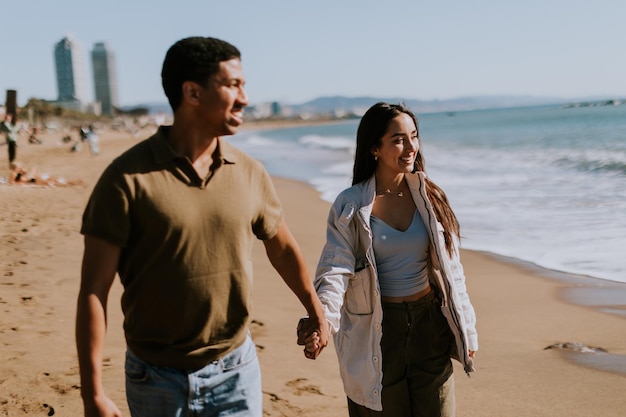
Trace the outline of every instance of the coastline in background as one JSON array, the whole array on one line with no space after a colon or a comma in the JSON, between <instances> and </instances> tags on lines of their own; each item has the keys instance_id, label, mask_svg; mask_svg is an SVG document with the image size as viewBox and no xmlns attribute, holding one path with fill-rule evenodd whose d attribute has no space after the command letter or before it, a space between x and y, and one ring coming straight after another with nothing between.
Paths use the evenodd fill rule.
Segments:
<instances>
[{"instance_id":1,"label":"coastline in background","mask_svg":"<svg viewBox=\"0 0 626 417\"><path fill-rule=\"evenodd\" d=\"M71 152L72 144L61 141L63 132L47 132L41 135L42 144L28 144L22 136L17 157L30 167L69 178L81 178L85 184L69 187L2 186L0 204L4 216L0 217L2 293L0 299L0 331L3 335L0 356L6 360L0 370L0 414L13 416L52 415L82 415L74 336L75 302L82 251L82 236L78 233L81 215L93 185L109 162L126 149L153 134L152 126L133 135L112 129L99 131L101 152L94 157L85 146L81 151ZM625 345L624 318L560 301L563 290L580 290L588 301L587 287L577 287L540 276L518 267L523 263L475 251L463 251L463 265L469 278L467 284L479 318L480 349L477 360L478 372L469 380L459 367L455 373L458 411L465 417L537 416L602 417L622 417L626 402L623 394ZM335 353L329 348L316 362L305 359L295 343L295 323L305 311L268 262L261 242L254 249L255 280L252 332L263 368L264 414L269 417L304 415L331 417L347 413ZM319 198L319 193L304 182L273 177L290 227L299 242L310 269L315 268L323 244L328 203ZM116 279L110 298L103 376L106 389L127 416L124 382L125 345L120 304L121 284ZM544 349L548 344L574 342L607 349L608 353L584 353L563 349ZM302 175L308 168L302 163L297 174ZM316 153L298 146L300 154ZM277 148L269 146L266 150L274 155ZM561 275L544 269L541 274ZM430 140L423 128L425 146ZM428 167L435 158L428 153ZM615 302L625 300L617 292ZM353 141L354 130L346 135ZM330 150L331 155L344 152ZM9 171L6 165L0 175Z\"/></svg>"},{"instance_id":2,"label":"coastline in background","mask_svg":"<svg viewBox=\"0 0 626 417\"><path fill-rule=\"evenodd\" d=\"M445 190L461 222L464 247L517 258L548 269L626 283L626 259L623 255L626 240L626 106L569 108L558 106L536 107L418 115L422 145L429 176ZM231 141L263 162L272 175L304 181L314 186L326 201L332 202L339 191L350 185L355 133L358 120L341 123L243 132Z\"/></svg>"}]
</instances>

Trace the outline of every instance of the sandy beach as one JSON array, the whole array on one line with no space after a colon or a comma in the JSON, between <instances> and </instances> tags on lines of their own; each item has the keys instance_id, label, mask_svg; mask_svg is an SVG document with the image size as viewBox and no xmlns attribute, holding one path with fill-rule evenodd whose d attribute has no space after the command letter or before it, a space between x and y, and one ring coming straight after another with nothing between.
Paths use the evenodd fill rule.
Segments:
<instances>
[{"instance_id":1,"label":"sandy beach","mask_svg":"<svg viewBox=\"0 0 626 417\"><path fill-rule=\"evenodd\" d=\"M477 370L469 379L455 362L458 417L547 416L614 417L626 415L626 285L558 274L485 253L464 251L462 255L469 293L477 312L480 349L476 361ZM108 163L122 151L151 134L147 129L133 136L123 132L100 132L102 153L95 157L85 145L81 152L70 152L70 144L60 143L65 133L45 133L41 145L28 144L23 135L16 155L26 167L36 167L39 172L83 181L82 185L63 187L45 187L21 185L0 185L0 353L0 416L81 416L80 385L74 339L74 324L83 238L79 233L82 212L95 181ZM315 362L304 358L301 348L295 344L295 326L304 311L266 259L261 242L254 251L255 275L253 337L257 346L263 373L264 415L272 417L293 416L335 417L347 415L346 402L332 345ZM289 226L301 246L312 274L323 244L328 203L320 199L315 189L295 181L274 177ZM125 347L120 304L121 286L117 280L109 298L108 333L106 338L104 384L109 395L127 416L123 368ZM604 353L579 353L566 349L544 349L551 344L571 342L604 349ZM0 147L0 177L9 175L5 146Z\"/></svg>"}]
</instances>

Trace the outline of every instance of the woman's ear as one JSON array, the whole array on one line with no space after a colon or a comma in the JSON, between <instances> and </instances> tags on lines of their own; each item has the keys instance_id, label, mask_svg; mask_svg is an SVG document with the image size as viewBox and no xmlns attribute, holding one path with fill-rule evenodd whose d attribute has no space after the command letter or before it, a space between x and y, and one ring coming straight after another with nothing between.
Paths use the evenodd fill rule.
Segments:
<instances>
[{"instance_id":1,"label":"woman's ear","mask_svg":"<svg viewBox=\"0 0 626 417\"><path fill-rule=\"evenodd\" d=\"M373 147L370 150L370 152L376 161L378 158L378 149Z\"/></svg>"}]
</instances>

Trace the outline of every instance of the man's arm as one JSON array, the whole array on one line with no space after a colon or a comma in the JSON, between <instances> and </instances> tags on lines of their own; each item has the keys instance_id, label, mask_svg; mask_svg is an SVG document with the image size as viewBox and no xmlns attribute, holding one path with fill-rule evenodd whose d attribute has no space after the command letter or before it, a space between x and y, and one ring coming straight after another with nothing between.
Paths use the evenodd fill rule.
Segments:
<instances>
[{"instance_id":1,"label":"man's arm","mask_svg":"<svg viewBox=\"0 0 626 417\"><path fill-rule=\"evenodd\" d=\"M81 392L86 416L104 416L121 417L121 413L115 405L105 394L102 379L102 369L103 351L107 320L107 301L109 292L116 275L120 252L120 247L101 239L85 235L80 291L78 296L76 324L76 342L79 362L81 382Z\"/></svg>"},{"instance_id":2,"label":"man's arm","mask_svg":"<svg viewBox=\"0 0 626 417\"><path fill-rule=\"evenodd\" d=\"M329 328L325 318L324 308L316 293L305 262L297 242L291 233L284 219L280 223L277 234L273 238L264 241L267 255L272 265L281 276L285 282L298 298L306 310L309 316L305 333L309 335L316 331L319 338L318 351L310 358L314 359L328 343L329 335Z\"/></svg>"}]
</instances>

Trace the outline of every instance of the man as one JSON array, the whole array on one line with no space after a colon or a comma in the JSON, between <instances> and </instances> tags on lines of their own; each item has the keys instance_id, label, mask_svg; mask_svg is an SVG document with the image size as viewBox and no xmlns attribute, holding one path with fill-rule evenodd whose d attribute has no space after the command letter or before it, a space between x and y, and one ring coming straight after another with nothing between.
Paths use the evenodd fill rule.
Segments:
<instances>
[{"instance_id":1,"label":"man","mask_svg":"<svg viewBox=\"0 0 626 417\"><path fill-rule=\"evenodd\" d=\"M162 70L162 84L174 113L173 126L160 126L156 134L125 152L109 165L95 187L84 214L81 232L86 235L77 314L76 333L84 407L86 416L120 416L120 412L104 392L102 381L102 353L105 334L107 295L117 272L124 287L122 301L125 334L128 347L126 358L126 391L132 416L208 415L213 416L262 416L262 398L259 363L249 332L252 265L250 258L254 237L262 240L271 263L307 310L311 320L310 331L327 329L323 308L316 295L301 253L283 218L281 208L269 176L260 163L228 144L221 136L235 134L242 122L243 108L248 104L239 50L226 42L212 38L191 37L178 41L167 51ZM319 345L327 345L328 335L325 331Z\"/></svg>"},{"instance_id":2,"label":"man","mask_svg":"<svg viewBox=\"0 0 626 417\"><path fill-rule=\"evenodd\" d=\"M13 114L7 113L4 121L0 126L0 131L4 132L6 136L6 143L8 148L8 152L9 166L16 160L17 141L19 130L16 125L16 120Z\"/></svg>"}]
</instances>

